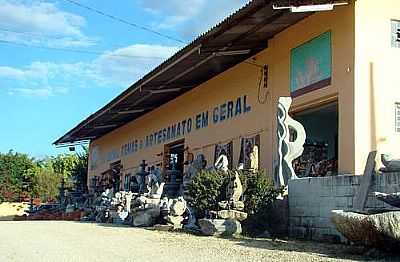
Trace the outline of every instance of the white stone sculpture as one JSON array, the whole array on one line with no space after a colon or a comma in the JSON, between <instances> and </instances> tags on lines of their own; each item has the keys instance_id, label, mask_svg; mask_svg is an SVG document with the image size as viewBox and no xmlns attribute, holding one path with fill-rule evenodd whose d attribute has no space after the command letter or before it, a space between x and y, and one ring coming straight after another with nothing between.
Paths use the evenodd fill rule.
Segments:
<instances>
[{"instance_id":1,"label":"white stone sculpture","mask_svg":"<svg viewBox=\"0 0 400 262\"><path fill-rule=\"evenodd\" d=\"M221 154L216 161L214 165L216 170L219 170L224 172L228 172L229 168L229 162L227 156L225 154Z\"/></svg>"},{"instance_id":2,"label":"white stone sculpture","mask_svg":"<svg viewBox=\"0 0 400 262\"><path fill-rule=\"evenodd\" d=\"M259 150L257 145L254 145L251 152L249 156L250 160L250 170L255 171L259 169Z\"/></svg>"},{"instance_id":3,"label":"white stone sculpture","mask_svg":"<svg viewBox=\"0 0 400 262\"><path fill-rule=\"evenodd\" d=\"M131 204L133 196L133 193L131 192L127 192L125 196L126 197L125 200L125 211L130 212L131 212Z\"/></svg>"},{"instance_id":4,"label":"white stone sculpture","mask_svg":"<svg viewBox=\"0 0 400 262\"><path fill-rule=\"evenodd\" d=\"M161 182L161 178L156 172L156 170L153 171L153 172L149 174L149 181L147 185L149 194L148 194L150 198L161 198L161 196L163 192L164 183Z\"/></svg>"},{"instance_id":5,"label":"white stone sculpture","mask_svg":"<svg viewBox=\"0 0 400 262\"><path fill-rule=\"evenodd\" d=\"M226 195L228 200L232 202L236 202L239 201L243 193L243 187L239 177L238 172L235 172L235 176L231 178L231 179L228 184L227 189Z\"/></svg>"},{"instance_id":6,"label":"white stone sculpture","mask_svg":"<svg viewBox=\"0 0 400 262\"><path fill-rule=\"evenodd\" d=\"M292 161L298 157L302 154L304 149L303 146L305 142L306 138L305 130L301 123L293 119L289 115L289 109L291 105L292 101L292 97L280 97L278 102L277 115L277 126L278 148L278 161L275 172L277 173L275 179L278 186L286 186L289 179L293 179L297 178L292 165ZM295 132L295 137L294 141L290 141L290 131Z\"/></svg>"}]
</instances>

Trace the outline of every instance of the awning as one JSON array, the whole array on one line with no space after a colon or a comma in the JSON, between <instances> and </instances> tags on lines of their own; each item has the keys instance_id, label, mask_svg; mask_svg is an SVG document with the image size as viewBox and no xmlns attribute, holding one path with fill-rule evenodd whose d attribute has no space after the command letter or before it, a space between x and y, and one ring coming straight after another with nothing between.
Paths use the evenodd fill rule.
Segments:
<instances>
[{"instance_id":1,"label":"awning","mask_svg":"<svg viewBox=\"0 0 400 262\"><path fill-rule=\"evenodd\" d=\"M272 1L266 0L253 0L233 14L186 46L131 86L98 111L91 115L63 136L53 143L57 145L61 145L96 139L132 121L190 90L239 63L251 57L267 47L268 41L278 33L313 13L292 13L287 10L273 10Z\"/></svg>"}]
</instances>

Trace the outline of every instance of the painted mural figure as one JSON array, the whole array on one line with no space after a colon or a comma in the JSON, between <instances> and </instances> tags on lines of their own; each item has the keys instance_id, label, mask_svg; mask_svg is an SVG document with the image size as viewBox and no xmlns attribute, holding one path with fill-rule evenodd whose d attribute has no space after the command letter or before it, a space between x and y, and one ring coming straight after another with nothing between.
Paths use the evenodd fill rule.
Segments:
<instances>
[{"instance_id":1,"label":"painted mural figure","mask_svg":"<svg viewBox=\"0 0 400 262\"><path fill-rule=\"evenodd\" d=\"M293 119L289 116L289 109L291 105L292 101L291 97L280 97L278 103L277 117L278 155L278 161L275 172L275 183L279 186L287 186L288 179L293 179L297 178L292 165L292 161L298 157L303 153L303 146L305 142L306 136L305 130L303 126L297 121ZM295 132L294 141L290 141L290 132Z\"/></svg>"},{"instance_id":2,"label":"painted mural figure","mask_svg":"<svg viewBox=\"0 0 400 262\"><path fill-rule=\"evenodd\" d=\"M215 165L215 169L218 170L225 172L225 173L228 172L229 168L229 163L228 158L225 154L221 154L216 161L214 167Z\"/></svg>"}]
</instances>

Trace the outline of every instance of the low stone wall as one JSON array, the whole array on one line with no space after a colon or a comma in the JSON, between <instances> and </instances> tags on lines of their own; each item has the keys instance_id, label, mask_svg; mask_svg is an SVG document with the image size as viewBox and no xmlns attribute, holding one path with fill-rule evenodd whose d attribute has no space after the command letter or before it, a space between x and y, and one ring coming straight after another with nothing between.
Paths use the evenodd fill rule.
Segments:
<instances>
[{"instance_id":1,"label":"low stone wall","mask_svg":"<svg viewBox=\"0 0 400 262\"><path fill-rule=\"evenodd\" d=\"M346 241L335 228L331 221L331 210L340 209L353 209L353 200L361 181L362 176L346 175L342 176L338 176L315 178L302 178L289 181L289 235L292 237L313 240L317 240L341 242ZM387 193L400 192L400 172L398 173L380 173L375 176L373 180L366 205L366 208L391 208L388 205L376 199L371 193L377 191Z\"/></svg>"}]
</instances>

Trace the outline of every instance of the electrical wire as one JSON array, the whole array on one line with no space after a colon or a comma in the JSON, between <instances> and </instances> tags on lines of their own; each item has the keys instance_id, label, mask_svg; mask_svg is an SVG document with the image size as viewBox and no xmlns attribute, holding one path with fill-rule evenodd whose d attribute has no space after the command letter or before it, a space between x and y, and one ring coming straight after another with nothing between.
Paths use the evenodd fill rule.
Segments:
<instances>
[{"instance_id":1,"label":"electrical wire","mask_svg":"<svg viewBox=\"0 0 400 262\"><path fill-rule=\"evenodd\" d=\"M110 14L106 13L102 11L89 6L85 5L73 0L63 0L72 4L90 11L118 22L137 28L157 35L168 39L171 40L182 43L183 44L187 44L184 41L174 37L168 35L157 31L153 29L134 23L130 22L126 20Z\"/></svg>"},{"instance_id":2,"label":"electrical wire","mask_svg":"<svg viewBox=\"0 0 400 262\"><path fill-rule=\"evenodd\" d=\"M166 57L148 56L125 55L112 54L108 54L105 52L93 51L89 50L75 49L64 48L52 47L36 45L31 45L23 43L5 40L0 39L0 43L26 47L27 48L32 48L48 50L52 50L65 52L69 52L85 54L96 55L106 55L112 57L134 58L149 59L166 59Z\"/></svg>"}]
</instances>

